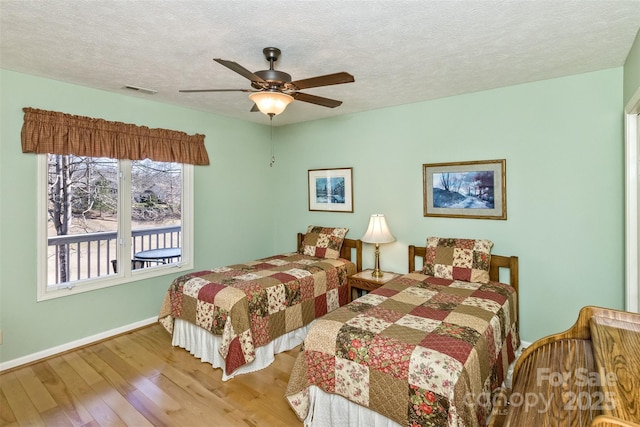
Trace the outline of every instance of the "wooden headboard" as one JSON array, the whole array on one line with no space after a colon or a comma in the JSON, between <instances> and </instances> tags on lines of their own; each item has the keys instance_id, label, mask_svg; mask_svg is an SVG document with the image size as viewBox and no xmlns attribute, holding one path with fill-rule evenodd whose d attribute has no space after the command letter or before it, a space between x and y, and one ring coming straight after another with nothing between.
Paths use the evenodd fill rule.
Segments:
<instances>
[{"instance_id":1,"label":"wooden headboard","mask_svg":"<svg viewBox=\"0 0 640 427\"><path fill-rule=\"evenodd\" d=\"M354 262L352 252L355 252L355 262L358 272L362 271L362 241L358 239L357 240L353 239L345 238L340 253L340 257ZM296 248L300 248L305 234L303 233L297 233L297 244Z\"/></svg>"},{"instance_id":2,"label":"wooden headboard","mask_svg":"<svg viewBox=\"0 0 640 427\"><path fill-rule=\"evenodd\" d=\"M491 254L491 258L489 275L491 281L500 281L499 277L501 268L505 268L509 270L509 283L515 290L518 298L519 296L519 283L518 260L518 256L504 256ZM416 258L424 259L426 252L426 247L422 247L411 245L409 247L409 256L408 271L412 272L416 270L415 265ZM518 307L516 302L516 313L518 313Z\"/></svg>"}]
</instances>

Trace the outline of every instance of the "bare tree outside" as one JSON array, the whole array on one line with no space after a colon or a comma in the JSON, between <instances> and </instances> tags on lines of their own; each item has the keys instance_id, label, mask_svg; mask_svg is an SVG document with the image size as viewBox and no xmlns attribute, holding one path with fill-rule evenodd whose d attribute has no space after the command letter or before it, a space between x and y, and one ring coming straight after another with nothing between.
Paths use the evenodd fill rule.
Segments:
<instances>
[{"instance_id":1,"label":"bare tree outside","mask_svg":"<svg viewBox=\"0 0 640 427\"><path fill-rule=\"evenodd\" d=\"M107 267L117 254L115 233L118 228L118 212L119 176L118 160L106 158L83 157L70 155L48 155L48 193L49 279L48 284L56 284L114 273ZM132 230L151 229L166 225L181 225L182 165L177 163L159 162L146 159L132 162L131 194Z\"/></svg>"},{"instance_id":2,"label":"bare tree outside","mask_svg":"<svg viewBox=\"0 0 640 427\"><path fill-rule=\"evenodd\" d=\"M494 206L494 175L493 171L474 171L472 172L434 173L433 190L433 199L434 207L450 208L487 209L492 209Z\"/></svg>"},{"instance_id":3,"label":"bare tree outside","mask_svg":"<svg viewBox=\"0 0 640 427\"><path fill-rule=\"evenodd\" d=\"M134 161L132 171L132 218L136 221L153 224L162 223L167 220L177 220L181 219L182 173L181 165L176 163L156 162L147 159L139 161Z\"/></svg>"}]
</instances>

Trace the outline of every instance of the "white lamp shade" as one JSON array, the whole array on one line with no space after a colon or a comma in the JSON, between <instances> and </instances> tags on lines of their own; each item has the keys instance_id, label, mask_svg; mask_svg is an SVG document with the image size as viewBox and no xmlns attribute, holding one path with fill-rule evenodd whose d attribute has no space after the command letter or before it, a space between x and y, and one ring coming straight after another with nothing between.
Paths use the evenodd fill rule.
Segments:
<instances>
[{"instance_id":1,"label":"white lamp shade","mask_svg":"<svg viewBox=\"0 0 640 427\"><path fill-rule=\"evenodd\" d=\"M373 214L371 216L367 231L361 239L364 243L389 243L395 241L395 237L391 233L388 226L384 214Z\"/></svg>"},{"instance_id":2,"label":"white lamp shade","mask_svg":"<svg viewBox=\"0 0 640 427\"><path fill-rule=\"evenodd\" d=\"M292 102L294 98L289 95L280 92L270 91L263 91L261 92L256 92L249 95L249 97L256 105L261 112L267 115L279 115L285 110L288 104Z\"/></svg>"}]
</instances>

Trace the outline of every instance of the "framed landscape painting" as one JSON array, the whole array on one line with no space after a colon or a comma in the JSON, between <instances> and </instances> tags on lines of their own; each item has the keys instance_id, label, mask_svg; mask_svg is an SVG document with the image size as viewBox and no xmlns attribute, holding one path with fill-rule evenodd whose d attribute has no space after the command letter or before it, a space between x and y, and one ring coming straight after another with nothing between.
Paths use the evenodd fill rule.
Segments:
<instances>
[{"instance_id":1,"label":"framed landscape painting","mask_svg":"<svg viewBox=\"0 0 640 427\"><path fill-rule=\"evenodd\" d=\"M506 220L506 160L496 160L427 164L423 164L423 186L424 216L461 218L494 219Z\"/></svg>"},{"instance_id":2,"label":"framed landscape painting","mask_svg":"<svg viewBox=\"0 0 640 427\"><path fill-rule=\"evenodd\" d=\"M309 202L309 211L316 211L353 212L352 168L342 168L338 169L318 169L308 170Z\"/></svg>"}]
</instances>

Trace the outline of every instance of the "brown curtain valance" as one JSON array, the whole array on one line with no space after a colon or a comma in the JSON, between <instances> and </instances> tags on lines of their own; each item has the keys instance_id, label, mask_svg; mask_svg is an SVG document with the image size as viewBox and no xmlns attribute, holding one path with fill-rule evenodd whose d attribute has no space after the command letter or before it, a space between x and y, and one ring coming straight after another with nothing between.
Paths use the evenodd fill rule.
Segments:
<instances>
[{"instance_id":1,"label":"brown curtain valance","mask_svg":"<svg viewBox=\"0 0 640 427\"><path fill-rule=\"evenodd\" d=\"M198 165L208 165L209 161L204 142L204 134L189 135L183 132L163 129L155 129L136 125L31 108L22 108L25 113L21 136L23 153L37 153L70 154L81 156L104 157L137 160L148 158L156 161L184 163Z\"/></svg>"}]
</instances>

